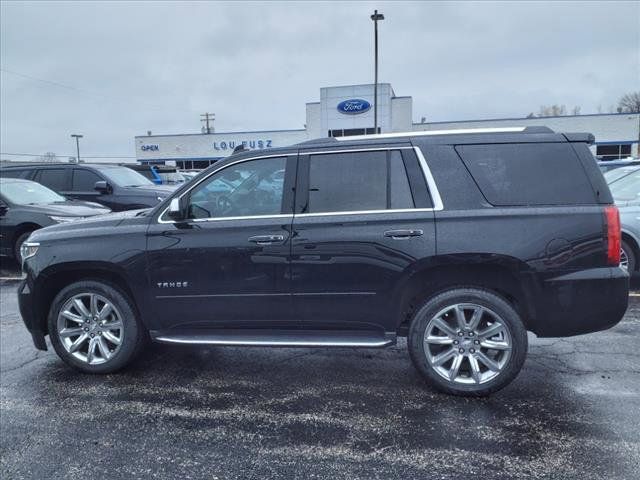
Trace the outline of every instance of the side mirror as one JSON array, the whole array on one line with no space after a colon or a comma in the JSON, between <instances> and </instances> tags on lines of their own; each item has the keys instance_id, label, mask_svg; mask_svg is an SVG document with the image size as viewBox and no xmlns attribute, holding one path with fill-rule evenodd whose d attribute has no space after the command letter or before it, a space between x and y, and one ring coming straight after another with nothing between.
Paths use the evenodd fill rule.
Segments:
<instances>
[{"instance_id":1,"label":"side mirror","mask_svg":"<svg viewBox=\"0 0 640 480\"><path fill-rule=\"evenodd\" d=\"M103 181L99 181L95 182L94 186L94 190L95 190L101 193L111 193L111 186L106 181L102 180Z\"/></svg>"},{"instance_id":2,"label":"side mirror","mask_svg":"<svg viewBox=\"0 0 640 480\"><path fill-rule=\"evenodd\" d=\"M186 219L186 200L184 196L180 198L175 198L171 199L169 207L167 211L167 216L173 220L177 221L181 221Z\"/></svg>"}]
</instances>

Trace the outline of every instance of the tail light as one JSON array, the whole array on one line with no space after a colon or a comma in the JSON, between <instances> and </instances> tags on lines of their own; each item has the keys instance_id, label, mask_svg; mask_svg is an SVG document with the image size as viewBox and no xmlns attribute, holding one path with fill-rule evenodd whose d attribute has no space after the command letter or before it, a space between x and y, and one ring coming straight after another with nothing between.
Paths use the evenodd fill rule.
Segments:
<instances>
[{"instance_id":1,"label":"tail light","mask_svg":"<svg viewBox=\"0 0 640 480\"><path fill-rule=\"evenodd\" d=\"M608 265L615 266L619 265L620 261L621 237L621 228L619 212L618 208L615 206L607 206L605 209L606 235L607 257L607 261Z\"/></svg>"}]
</instances>

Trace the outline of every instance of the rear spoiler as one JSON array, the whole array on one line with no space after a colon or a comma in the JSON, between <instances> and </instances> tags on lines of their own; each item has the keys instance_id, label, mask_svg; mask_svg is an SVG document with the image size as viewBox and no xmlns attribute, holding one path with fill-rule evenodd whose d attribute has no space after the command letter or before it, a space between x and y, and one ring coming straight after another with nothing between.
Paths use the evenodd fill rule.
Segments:
<instances>
[{"instance_id":1,"label":"rear spoiler","mask_svg":"<svg viewBox=\"0 0 640 480\"><path fill-rule=\"evenodd\" d=\"M594 144L595 138L593 134L587 133L563 133L562 135L566 138L568 142L586 143L590 145Z\"/></svg>"}]
</instances>

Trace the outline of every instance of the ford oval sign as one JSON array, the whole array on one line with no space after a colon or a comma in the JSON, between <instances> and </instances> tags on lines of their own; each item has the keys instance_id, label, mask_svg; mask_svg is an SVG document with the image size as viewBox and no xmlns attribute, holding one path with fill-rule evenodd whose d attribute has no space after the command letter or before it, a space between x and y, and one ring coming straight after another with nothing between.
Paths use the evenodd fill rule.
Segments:
<instances>
[{"instance_id":1,"label":"ford oval sign","mask_svg":"<svg viewBox=\"0 0 640 480\"><path fill-rule=\"evenodd\" d=\"M361 114L366 112L371 109L371 105L368 101L361 99L351 99L340 102L337 106L337 110L342 113L351 115L356 114Z\"/></svg>"}]
</instances>

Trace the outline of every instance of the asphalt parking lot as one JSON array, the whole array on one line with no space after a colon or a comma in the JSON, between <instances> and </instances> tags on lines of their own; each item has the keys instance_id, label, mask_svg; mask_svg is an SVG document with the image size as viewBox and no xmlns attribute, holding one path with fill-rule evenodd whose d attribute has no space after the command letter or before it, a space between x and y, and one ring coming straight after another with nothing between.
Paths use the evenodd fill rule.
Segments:
<instances>
[{"instance_id":1,"label":"asphalt parking lot","mask_svg":"<svg viewBox=\"0 0 640 480\"><path fill-rule=\"evenodd\" d=\"M531 339L530 355L521 374L511 386L487 399L462 399L440 394L425 385L408 359L405 342L386 350L207 348L153 345L130 368L119 374L104 376L81 375L70 370L50 351L36 352L19 316L15 294L17 283L0 281L0 479L90 478L227 479L291 478L322 479L479 478L640 479L640 347L640 297L633 297L626 318L611 331L565 339Z\"/></svg>"}]
</instances>

